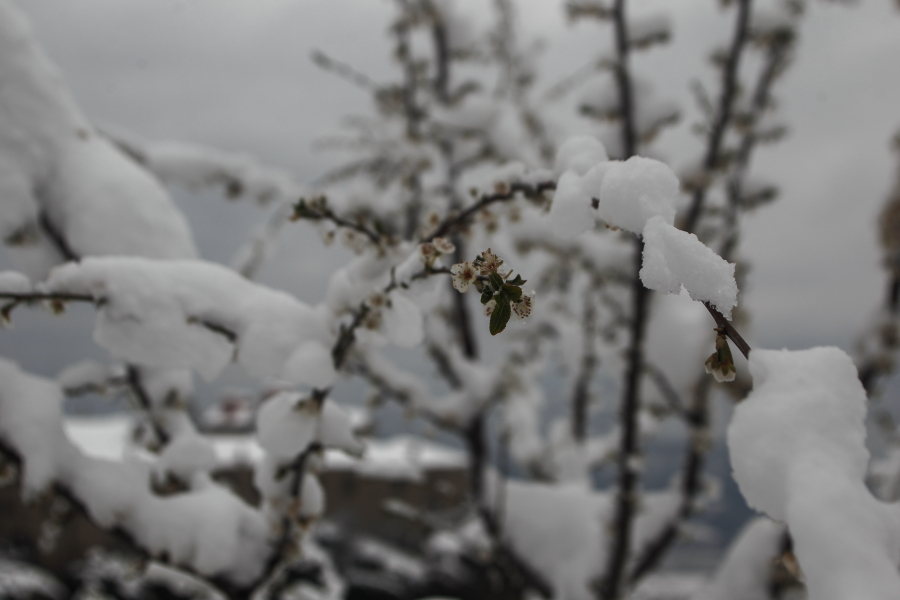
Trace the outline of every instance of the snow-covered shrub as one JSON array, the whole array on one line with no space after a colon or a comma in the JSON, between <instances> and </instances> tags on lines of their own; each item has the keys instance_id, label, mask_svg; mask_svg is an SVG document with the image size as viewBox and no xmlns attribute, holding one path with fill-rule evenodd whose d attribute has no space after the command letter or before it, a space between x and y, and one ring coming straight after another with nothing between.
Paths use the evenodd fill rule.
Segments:
<instances>
[{"instance_id":1,"label":"snow-covered shrub","mask_svg":"<svg viewBox=\"0 0 900 600\"><path fill-rule=\"evenodd\" d=\"M412 416L457 439L467 452L468 503L454 519L438 520L411 507L392 508L435 529L426 550L455 577L483 583L485 595L619 599L661 561L709 494L702 463L709 448L713 379L746 390L749 374L737 372L729 343L749 359L754 391L738 409L729 437L738 481L751 504L786 525L812 597L897 596L897 512L873 499L862 483L869 456L863 444L864 395L848 358L834 348L784 354L751 349L736 330L741 321L737 237L742 213L772 198L746 182L752 151L765 137L762 120L772 106L772 87L791 57L796 13L762 19L747 0L736 2L734 42L717 63L723 80L717 106L704 103L706 152L697 168L679 178L649 145L679 113L631 71L636 54L665 43L671 35L665 15L629 22L622 3L568 2L572 19L596 18L615 41L614 52L595 61L601 75L583 90L581 114L603 123L598 135L568 135L535 97L536 47L517 40L511 2L497 0L497 25L481 29L452 0L399 2L389 33L402 74L400 82L368 83L377 114L352 120L349 162L308 186L249 159L182 143L156 143L98 130L85 118L14 5L0 0L0 228L20 270L0 273L0 316L8 323L19 305L45 303L54 313L77 301L96 307L94 339L114 364L80 362L52 382L0 360L0 452L26 499L55 494L99 526L119 535L157 578L185 577L210 594L338 596L344 585L310 533L328 504L317 474L327 450L364 454L351 413L334 399L334 390L352 375L366 383L375 401L397 401ZM252 422L262 457L251 465L259 505L250 505L212 478L217 454L188 412L194 373L211 382L232 362L267 391ZM190 227L162 184L212 188L280 205L233 269L198 258ZM87 457L64 434L62 406L65 392L128 389L148 432L125 462ZM316 229L326 244L339 240L354 256L334 269L317 305L252 280L278 232L292 222ZM766 560L782 550L783 527L760 521L741 538L707 595L727 594L750 573L753 593L766 588ZM689 432L681 470L667 489L648 491L642 481L645 442L668 419L679 419ZM741 54L757 49L762 57L752 102L739 98ZM620 397L613 426L596 417L602 383ZM433 381L406 367L399 349L413 348L438 374ZM389 565L423 579L420 563L391 560L373 541L365 546ZM320 66L359 82L352 69L318 52ZM822 522L839 528L856 557L848 560ZM596 490L596 473L610 470L616 485Z\"/></svg>"}]
</instances>

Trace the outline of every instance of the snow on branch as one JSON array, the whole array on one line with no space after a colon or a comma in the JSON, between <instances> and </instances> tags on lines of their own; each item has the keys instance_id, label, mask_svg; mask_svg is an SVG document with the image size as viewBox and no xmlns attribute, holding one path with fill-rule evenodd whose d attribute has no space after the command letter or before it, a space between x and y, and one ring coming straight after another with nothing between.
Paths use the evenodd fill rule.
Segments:
<instances>
[{"instance_id":1,"label":"snow on branch","mask_svg":"<svg viewBox=\"0 0 900 600\"><path fill-rule=\"evenodd\" d=\"M554 231L560 239L576 236L592 228L597 216L611 226L642 234L644 243L643 262L639 277L646 287L666 293L680 293L683 286L694 300L707 302L728 319L737 301L737 287L734 277L734 265L725 261L691 234L674 228L675 205L679 187L678 179L668 166L656 160L635 156L625 161L610 161L601 143L593 138L582 136L569 139L559 150L556 169L561 175L550 213Z\"/></svg>"},{"instance_id":2,"label":"snow on branch","mask_svg":"<svg viewBox=\"0 0 900 600\"><path fill-rule=\"evenodd\" d=\"M146 142L133 135L103 131L105 135L120 149L167 185L178 185L193 191L206 187L221 188L221 192L230 200L244 196L252 198L262 205L275 200L286 201L300 196L304 189L293 180L287 172L258 164L254 159L248 156L183 142L169 141Z\"/></svg>"},{"instance_id":3,"label":"snow on branch","mask_svg":"<svg viewBox=\"0 0 900 600\"><path fill-rule=\"evenodd\" d=\"M333 337L327 330L327 320L321 310L309 307L287 294L248 281L229 269L201 261L155 261L141 257L84 258L80 263L66 264L54 270L41 288L47 292L90 296L99 304L99 313L95 328L95 340L119 359L156 367L187 367L195 369L208 380L214 378L233 357L253 375L263 379L276 378L317 387L330 386L335 374L328 354Z\"/></svg>"},{"instance_id":4,"label":"snow on branch","mask_svg":"<svg viewBox=\"0 0 900 600\"><path fill-rule=\"evenodd\" d=\"M1 2L0 7L0 74L5 86L0 98L0 181L4 200L0 208L0 234L7 245L12 247L30 276L42 277L53 263L71 256L124 254L168 258L193 258L197 254L187 221L157 181L96 132L73 100L56 69L34 39L27 21L11 3Z\"/></svg>"},{"instance_id":5,"label":"snow on branch","mask_svg":"<svg viewBox=\"0 0 900 600\"><path fill-rule=\"evenodd\" d=\"M810 599L827 600L849 598L884 599L900 597L900 578L896 566L900 560L900 511L896 505L884 504L874 498L864 483L870 455L865 443L866 395L850 357L835 347L822 347L799 351L755 350L749 359L754 391L737 407L727 435L734 475L749 505L787 524L794 541L794 550L802 569Z\"/></svg>"},{"instance_id":6,"label":"snow on branch","mask_svg":"<svg viewBox=\"0 0 900 600\"><path fill-rule=\"evenodd\" d=\"M155 496L150 490L147 470L135 469L130 465L85 456L65 435L62 425L62 392L56 383L23 372L13 363L0 359L0 376L4 383L0 396L0 439L17 453L22 462L22 489L26 499L40 495L56 482L83 505L91 520L103 528L124 530L139 546L156 559L183 566L204 576L224 579L237 587L249 584L258 576L269 553L269 528L262 515L201 473L194 478L191 491L166 497Z\"/></svg>"}]
</instances>

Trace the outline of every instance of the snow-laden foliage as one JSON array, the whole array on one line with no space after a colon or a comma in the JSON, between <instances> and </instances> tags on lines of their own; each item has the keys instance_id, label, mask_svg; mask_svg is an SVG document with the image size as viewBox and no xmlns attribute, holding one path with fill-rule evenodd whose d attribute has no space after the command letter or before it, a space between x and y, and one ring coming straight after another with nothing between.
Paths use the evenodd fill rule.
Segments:
<instances>
[{"instance_id":1,"label":"snow-laden foliage","mask_svg":"<svg viewBox=\"0 0 900 600\"><path fill-rule=\"evenodd\" d=\"M325 388L334 381L334 373L328 352L332 339L324 312L305 305L288 294L248 281L226 267L200 261L158 261L134 257L87 258L77 263L70 263L53 270L42 287L46 292L89 295L99 304L94 340L119 359L155 367L190 367L208 379L213 379L234 358L256 377L280 379Z\"/></svg>"},{"instance_id":2,"label":"snow-laden foliage","mask_svg":"<svg viewBox=\"0 0 900 600\"><path fill-rule=\"evenodd\" d=\"M56 69L37 44L24 17L8 1L0 5L0 67L4 82L0 96L0 186L4 198L0 208L0 232L8 247L15 251L26 274L39 279L61 254L88 255L138 255L161 258L192 258L197 255L189 226L158 181L125 156L95 130L76 105ZM55 245L51 238L64 240L64 246Z\"/></svg>"},{"instance_id":3,"label":"snow-laden foliage","mask_svg":"<svg viewBox=\"0 0 900 600\"><path fill-rule=\"evenodd\" d=\"M0 363L3 390L0 394L0 437L23 457L22 489L25 496L36 497L57 484L83 504L90 517L102 527L122 528L154 556L166 556L175 564L188 567L205 576L227 578L238 584L251 582L261 574L268 553L269 529L261 515L209 478L208 469L196 469L190 481L191 491L174 496L160 497L150 492L149 471L141 466L87 457L68 440L62 428L62 392L54 382L26 374L9 361ZM188 458L196 461L197 455L193 451ZM171 458L171 454L160 458L164 462ZM176 442L170 452L179 451Z\"/></svg>"},{"instance_id":4,"label":"snow-laden foliage","mask_svg":"<svg viewBox=\"0 0 900 600\"><path fill-rule=\"evenodd\" d=\"M621 9L572 1L569 15L615 21L616 51L595 61L602 74L582 89L581 114L611 126L598 134L568 136L534 107L535 52L515 38L512 4L499 0L497 31L486 31L451 0L402 2L389 32L401 82L375 83L319 52L315 61L373 91L376 115L351 119L352 135L342 141L349 162L309 186L249 158L181 142L153 143L134 136L98 132L84 117L13 4L0 0L0 231L20 267L0 273L0 317L7 323L18 306L42 302L58 313L70 302L89 302L97 312L93 341L109 353L111 364L83 360L63 370L55 382L25 373L12 362L0 360L0 448L26 499L58 495L97 526L113 532L153 569L180 568L236 597L287 595L300 585L308 597L337 597L345 588L313 537L329 501L318 472L329 467L405 482L428 480L411 444L398 444L403 460L353 462L366 454L355 414L337 402L346 377L360 378L376 405L388 400L464 445L466 460L445 456L441 466L462 474L465 500L450 517L393 502L386 508L432 530L422 549L460 582L485 582L484 596L619 599L655 566L711 492L701 467L710 442L712 379L748 385L733 363L731 343L749 360L754 392L737 408L728 438L736 477L749 503L787 526L811 599L896 597L900 586L900 512L874 499L866 488L865 396L849 358L833 348L793 353L752 350L741 337L735 250L739 215L770 197L745 180L750 154L773 104L768 88L789 60L793 19L748 16L749 1L740 2L734 48L722 61L721 109L706 102L709 152L683 181L647 145L679 112L630 71L629 54L663 44L672 34L666 14L628 21ZM196 189L206 186L280 205L231 268L197 258L191 231L161 183ZM235 403L236 418L208 418L209 423L248 425L256 438L240 464L251 471L254 507L214 480L221 449L194 426L189 409L194 373L214 382L232 362L262 390ZM315 306L251 280L279 230L293 220L350 249L354 257L332 268ZM62 424L62 396L87 391L130 392L140 417L133 448L121 461L89 456L71 442ZM783 550L784 526L759 520L742 535L703 597L763 598L772 556ZM661 489L647 490L643 479L645 442L674 418L688 431L683 470ZM765 52L763 75L749 107L736 97L739 53L749 39ZM370 562L421 582L426 570L370 541L356 545ZM437 381L406 367L397 346L431 362ZM599 469L614 469L615 486L594 489ZM600 388L620 403L601 416Z\"/></svg>"}]
</instances>

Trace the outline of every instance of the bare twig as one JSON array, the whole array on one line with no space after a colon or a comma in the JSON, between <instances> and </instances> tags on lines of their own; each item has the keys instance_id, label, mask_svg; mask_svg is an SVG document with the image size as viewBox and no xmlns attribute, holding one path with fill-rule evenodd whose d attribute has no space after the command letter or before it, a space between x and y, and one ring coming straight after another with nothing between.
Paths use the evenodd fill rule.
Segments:
<instances>
[{"instance_id":1,"label":"bare twig","mask_svg":"<svg viewBox=\"0 0 900 600\"><path fill-rule=\"evenodd\" d=\"M597 590L602 600L617 600L620 596L625 570L631 550L631 535L634 519L637 513L637 490L641 474L634 468L633 459L639 452L639 438L638 415L640 408L640 390L643 371L644 353L643 344L649 310L649 292L637 275L641 266L643 245L640 239L635 239L635 275L632 288L631 338L627 352L627 358L623 397L619 415L621 431L618 460L618 488L616 493L614 514L611 522L612 532L608 562L602 579L597 582Z\"/></svg>"},{"instance_id":2,"label":"bare twig","mask_svg":"<svg viewBox=\"0 0 900 600\"><path fill-rule=\"evenodd\" d=\"M635 238L632 283L632 305L629 342L622 402L619 415L621 431L618 460L618 480L607 564L602 576L596 583L596 590L602 600L619 600L626 567L631 550L631 536L637 509L637 494L640 475L633 465L633 459L639 452L639 435L638 418L644 356L644 335L649 314L649 292L639 277L642 261L643 243ZM624 159L633 156L637 151L631 76L628 64L629 44L624 0L616 0L612 10L617 58L615 73L619 96L620 122Z\"/></svg>"},{"instance_id":3,"label":"bare twig","mask_svg":"<svg viewBox=\"0 0 900 600\"><path fill-rule=\"evenodd\" d=\"M318 221L323 220L329 221L340 227L351 230L364 235L373 243L377 245L382 241L382 236L377 232L367 227L359 222L352 221L337 215L328 207L315 205L308 203L301 199L294 207L294 213L289 219L293 221L300 220Z\"/></svg>"},{"instance_id":4,"label":"bare twig","mask_svg":"<svg viewBox=\"0 0 900 600\"><path fill-rule=\"evenodd\" d=\"M573 390L572 401L571 434L578 443L583 443L587 437L588 421L588 406L590 398L590 384L599 361L595 349L595 338L597 334L597 312L589 291L585 295L584 309L582 321L582 354L578 373Z\"/></svg>"},{"instance_id":5,"label":"bare twig","mask_svg":"<svg viewBox=\"0 0 900 600\"><path fill-rule=\"evenodd\" d=\"M528 198L537 198L547 191L556 190L556 181L545 181L533 185L519 182L510 184L504 189L491 194L483 195L474 203L460 212L449 216L430 234L420 241L427 242L436 237L443 237L455 232L463 227L479 212L491 204L510 200L515 198L518 193Z\"/></svg>"},{"instance_id":6,"label":"bare twig","mask_svg":"<svg viewBox=\"0 0 900 600\"><path fill-rule=\"evenodd\" d=\"M740 351L745 358L749 359L749 354L751 349L749 345L742 337L738 331L734 327L732 323L728 320L714 307L708 302L702 302L716 322L717 327L723 329L728 337Z\"/></svg>"},{"instance_id":7,"label":"bare twig","mask_svg":"<svg viewBox=\"0 0 900 600\"><path fill-rule=\"evenodd\" d=\"M346 63L339 61L317 49L312 51L311 56L313 63L324 70L335 74L369 92L376 92L381 88L375 81Z\"/></svg>"},{"instance_id":8,"label":"bare twig","mask_svg":"<svg viewBox=\"0 0 900 600\"><path fill-rule=\"evenodd\" d=\"M637 153L637 138L634 109L633 88L632 80L629 68L629 37L625 12L625 0L616 0L611 12L615 34L616 62L614 71L619 97L620 119L621 119L620 128L622 138L623 158L629 158Z\"/></svg>"},{"instance_id":9,"label":"bare twig","mask_svg":"<svg viewBox=\"0 0 900 600\"><path fill-rule=\"evenodd\" d=\"M655 365L645 360L644 368L645 372L654 383L662 395L665 399L671 410L680 415L685 414L685 408L679 393L664 372Z\"/></svg>"},{"instance_id":10,"label":"bare twig","mask_svg":"<svg viewBox=\"0 0 900 600\"><path fill-rule=\"evenodd\" d=\"M703 163L704 170L708 173L718 167L721 161L721 148L725 133L731 121L735 99L739 88L738 81L740 58L747 41L751 0L739 0L735 31L730 49L722 73L722 90L713 126L709 134L707 149ZM709 185L701 185L694 192L685 221L684 231L694 232L699 221Z\"/></svg>"}]
</instances>

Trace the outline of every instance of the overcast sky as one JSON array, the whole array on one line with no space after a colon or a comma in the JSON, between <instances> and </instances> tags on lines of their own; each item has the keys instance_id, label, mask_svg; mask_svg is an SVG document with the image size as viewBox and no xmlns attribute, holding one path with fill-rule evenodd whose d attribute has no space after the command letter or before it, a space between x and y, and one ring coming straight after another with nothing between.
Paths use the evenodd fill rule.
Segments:
<instances>
[{"instance_id":1,"label":"overcast sky","mask_svg":"<svg viewBox=\"0 0 900 600\"><path fill-rule=\"evenodd\" d=\"M382 81L392 76L385 34L392 4L385 0L172 0L19 0L50 56L57 62L85 112L98 124L123 128L150 139L180 139L252 154L264 162L290 170L302 182L321 174L333 158L312 151L313 140L339 130L341 117L370 109L364 93L312 66L308 54L317 47ZM755 159L752 172L781 186L781 199L748 219L741 252L753 265L744 302L754 316L751 336L760 346L797 348L814 344L849 345L882 296L883 282L875 236L875 217L892 182L896 161L887 150L890 137L900 126L900 14L888 0L872 0L848 7L813 1L803 22L797 59L778 89L780 119L790 127L790 136L777 146L764 148ZM687 84L692 77L713 81L707 58L712 47L725 41L732 25L715 0L633 0L633 13L670 12L675 29L671 46L636 58L635 69L655 82L663 96L679 101L685 114L679 128L661 136L656 148L677 168L697 159L702 145L688 133L693 107ZM591 24L567 25L559 1L531 0L520 4L526 30L545 39L544 80L551 83L580 67L609 43L608 31ZM194 223L203 253L222 260L241 241L236 239L264 214L247 205L214 206L219 215ZM295 283L303 280L303 269L322 269L319 260L300 260L290 249L315 247L289 238L297 233L287 232L286 250L272 265ZM475 24L485 21L487 0L468 0ZM573 116L569 121L576 133L591 131L592 125ZM292 289L306 301L318 300L312 290Z\"/></svg>"}]
</instances>

